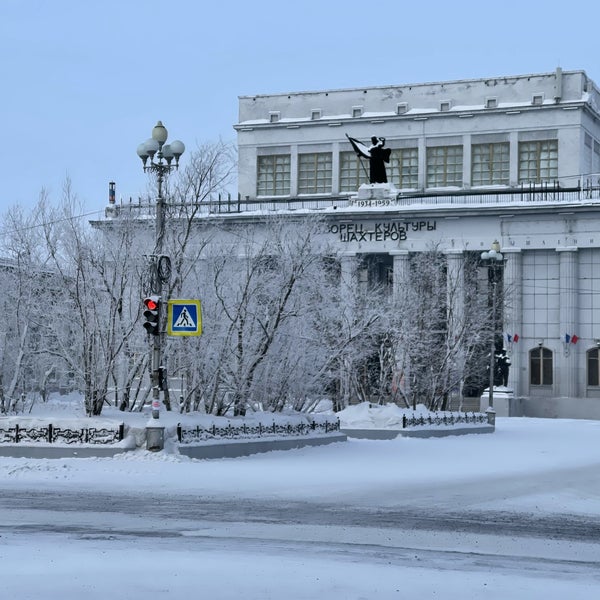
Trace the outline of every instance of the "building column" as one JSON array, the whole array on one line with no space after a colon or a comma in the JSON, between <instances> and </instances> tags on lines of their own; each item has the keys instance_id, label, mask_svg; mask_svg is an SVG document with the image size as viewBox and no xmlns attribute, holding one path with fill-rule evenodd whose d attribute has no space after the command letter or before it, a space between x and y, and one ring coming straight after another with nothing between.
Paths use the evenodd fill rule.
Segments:
<instances>
[{"instance_id":1,"label":"building column","mask_svg":"<svg viewBox=\"0 0 600 600\"><path fill-rule=\"evenodd\" d=\"M339 178L340 164L340 146L339 142L334 142L332 146L332 178L331 193L334 195L338 195L340 192L340 182Z\"/></svg>"},{"instance_id":2,"label":"building column","mask_svg":"<svg viewBox=\"0 0 600 600\"><path fill-rule=\"evenodd\" d=\"M464 377L465 361L464 343L466 334L464 325L465 311L464 266L464 252L459 249L450 249L444 251L447 267L446 281L447 295L447 351L453 358L452 370L459 385L452 393L454 403L457 399L462 405L462 391Z\"/></svg>"},{"instance_id":3,"label":"building column","mask_svg":"<svg viewBox=\"0 0 600 600\"><path fill-rule=\"evenodd\" d=\"M578 310L578 247L564 247L555 249L559 254L559 328L560 342L559 347L563 350L557 352L554 375L557 384L556 388L560 397L578 397L577 374L577 354L575 344L565 342L565 333L571 336L579 334L577 314Z\"/></svg>"},{"instance_id":4,"label":"building column","mask_svg":"<svg viewBox=\"0 0 600 600\"><path fill-rule=\"evenodd\" d=\"M347 253L342 253L340 258L341 274L341 287L340 291L345 310L347 309L351 311L354 303L355 294L357 289L357 267L356 254L349 252Z\"/></svg>"},{"instance_id":5,"label":"building column","mask_svg":"<svg viewBox=\"0 0 600 600\"><path fill-rule=\"evenodd\" d=\"M410 263L409 260L410 256L408 250L393 250L388 253L393 257L393 297L394 301L398 301L400 299L402 290L405 282L409 279L410 273L409 267Z\"/></svg>"},{"instance_id":6,"label":"building column","mask_svg":"<svg viewBox=\"0 0 600 600\"><path fill-rule=\"evenodd\" d=\"M503 291L503 317L502 330L508 337L504 337L505 346L511 363L509 370L508 386L513 392L516 397L525 395L525 383L528 379L527 356L528 350L523 340L514 342L515 335L522 336L522 297L523 289L522 252L520 248L502 248L501 250L506 259L504 270Z\"/></svg>"},{"instance_id":7,"label":"building column","mask_svg":"<svg viewBox=\"0 0 600 600\"><path fill-rule=\"evenodd\" d=\"M421 190L425 190L427 186L427 176L426 169L427 171L426 152L427 152L425 136L423 132L423 134L418 140L418 188Z\"/></svg>"},{"instance_id":8,"label":"building column","mask_svg":"<svg viewBox=\"0 0 600 600\"><path fill-rule=\"evenodd\" d=\"M352 322L352 317L354 310L355 295L357 290L357 262L355 253L342 253L340 260L341 272L340 283L341 287L340 292L343 303L343 309L344 315L348 322ZM351 379L352 365L348 356L344 356L342 360L340 371L340 395L344 406L348 406L351 399Z\"/></svg>"},{"instance_id":9,"label":"building column","mask_svg":"<svg viewBox=\"0 0 600 600\"><path fill-rule=\"evenodd\" d=\"M402 310L403 300L403 293L410 278L410 256L409 251L401 249L399 250L394 250L389 253L393 258L393 286L392 291L393 303L396 309ZM402 395L405 399L410 398L410 362L408 356L404 348L395 343L395 367L392 384L393 400L398 402Z\"/></svg>"},{"instance_id":10,"label":"building column","mask_svg":"<svg viewBox=\"0 0 600 600\"><path fill-rule=\"evenodd\" d=\"M466 189L472 187L472 156L471 135L466 133L463 137L463 187Z\"/></svg>"},{"instance_id":11,"label":"building column","mask_svg":"<svg viewBox=\"0 0 600 600\"><path fill-rule=\"evenodd\" d=\"M447 267L447 278L446 276L447 289L448 332L452 339L456 339L459 335L464 321L464 256L462 250L446 250L444 253L446 257Z\"/></svg>"},{"instance_id":12,"label":"building column","mask_svg":"<svg viewBox=\"0 0 600 600\"><path fill-rule=\"evenodd\" d=\"M297 196L298 192L298 144L291 145L290 160L290 196L293 197Z\"/></svg>"},{"instance_id":13,"label":"building column","mask_svg":"<svg viewBox=\"0 0 600 600\"><path fill-rule=\"evenodd\" d=\"M509 155L510 159L509 168L509 182L512 187L517 187L519 182L519 150L518 131L513 131L509 133Z\"/></svg>"}]
</instances>

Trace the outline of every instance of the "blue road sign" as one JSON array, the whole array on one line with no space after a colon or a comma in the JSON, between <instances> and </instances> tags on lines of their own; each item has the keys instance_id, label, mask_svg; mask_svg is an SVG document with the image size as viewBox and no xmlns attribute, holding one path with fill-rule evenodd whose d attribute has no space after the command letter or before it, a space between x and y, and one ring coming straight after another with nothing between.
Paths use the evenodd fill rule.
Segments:
<instances>
[{"instance_id":1,"label":"blue road sign","mask_svg":"<svg viewBox=\"0 0 600 600\"><path fill-rule=\"evenodd\" d=\"M201 307L200 300L194 299L168 299L167 326L167 334L171 336L197 336L202 334L202 326Z\"/></svg>"}]
</instances>

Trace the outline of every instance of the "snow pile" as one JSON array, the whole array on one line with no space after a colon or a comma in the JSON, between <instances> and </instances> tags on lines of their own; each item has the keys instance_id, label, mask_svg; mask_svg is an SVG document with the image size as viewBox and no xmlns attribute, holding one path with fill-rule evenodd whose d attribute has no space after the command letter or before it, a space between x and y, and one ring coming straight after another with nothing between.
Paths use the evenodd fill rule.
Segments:
<instances>
[{"instance_id":1,"label":"snow pile","mask_svg":"<svg viewBox=\"0 0 600 600\"><path fill-rule=\"evenodd\" d=\"M415 409L401 408L395 404L375 405L368 402L364 402L349 407L337 413L341 429L403 429L403 418L414 420L408 426L415 426L414 419L423 419L422 426L433 427L448 427L453 425L443 423L444 417L449 418L465 417L464 413L454 413L441 411L433 413L420 403ZM431 423L427 422L430 418L438 422ZM460 423L461 427L470 423Z\"/></svg>"}]
</instances>

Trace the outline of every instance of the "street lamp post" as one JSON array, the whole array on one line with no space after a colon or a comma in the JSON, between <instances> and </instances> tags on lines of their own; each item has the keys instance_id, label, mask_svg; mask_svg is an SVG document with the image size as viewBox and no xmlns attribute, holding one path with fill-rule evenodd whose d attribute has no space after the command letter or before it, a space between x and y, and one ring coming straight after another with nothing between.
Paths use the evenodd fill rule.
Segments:
<instances>
[{"instance_id":1,"label":"street lamp post","mask_svg":"<svg viewBox=\"0 0 600 600\"><path fill-rule=\"evenodd\" d=\"M492 331L490 349L489 374L489 402L487 412L489 422L493 421L493 414L495 413L493 401L494 385L495 357L496 325L497 299L497 286L500 279L499 274L503 264L503 256L500 250L500 244L496 239L489 250L482 253L481 258L488 268L489 279L492 286Z\"/></svg>"},{"instance_id":2,"label":"street lamp post","mask_svg":"<svg viewBox=\"0 0 600 600\"><path fill-rule=\"evenodd\" d=\"M152 132L152 137L138 146L137 153L142 161L144 172L149 172L156 175L158 192L156 204L156 225L154 254L150 258L150 266L152 270L152 286L151 293L159 297L162 306L163 288L170 275L170 261L168 256L163 255L163 247L165 212L165 202L163 196L163 184L166 177L172 170L178 169L180 156L185 152L185 145L180 141L176 141L166 144L168 133L162 122L158 121ZM164 334L164 311L159 311L159 334L154 336L151 351L152 412L152 417L158 420L160 405L160 392L165 383L161 352Z\"/></svg>"}]
</instances>

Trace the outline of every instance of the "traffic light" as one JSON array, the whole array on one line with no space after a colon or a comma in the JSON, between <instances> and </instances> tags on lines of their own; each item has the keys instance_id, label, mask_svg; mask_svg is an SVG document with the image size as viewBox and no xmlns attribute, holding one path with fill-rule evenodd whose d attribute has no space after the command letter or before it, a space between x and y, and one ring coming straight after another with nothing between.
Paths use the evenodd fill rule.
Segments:
<instances>
[{"instance_id":1,"label":"traffic light","mask_svg":"<svg viewBox=\"0 0 600 600\"><path fill-rule=\"evenodd\" d=\"M154 335L156 336L160 334L160 312L161 300L159 296L154 295L145 298L143 302L145 309L143 313L145 320L143 325L148 334Z\"/></svg>"}]
</instances>

